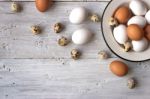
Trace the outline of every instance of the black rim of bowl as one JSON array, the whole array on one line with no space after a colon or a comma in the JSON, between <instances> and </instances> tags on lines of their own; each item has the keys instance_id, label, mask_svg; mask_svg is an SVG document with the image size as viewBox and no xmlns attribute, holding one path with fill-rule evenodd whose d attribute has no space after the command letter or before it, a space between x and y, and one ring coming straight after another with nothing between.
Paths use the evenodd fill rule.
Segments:
<instances>
[{"instance_id":1,"label":"black rim of bowl","mask_svg":"<svg viewBox=\"0 0 150 99\"><path fill-rule=\"evenodd\" d=\"M103 18L106 11L106 10L111 3L112 2L115 0L111 0L107 5L104 10L104 11L102 15L101 27L102 33L103 38L107 46L111 51L112 52L118 57L124 60L132 62L142 62L150 60L150 59L148 59L137 61L127 59L120 56L115 52L113 51L107 42L104 35L103 26Z\"/></svg>"}]
</instances>

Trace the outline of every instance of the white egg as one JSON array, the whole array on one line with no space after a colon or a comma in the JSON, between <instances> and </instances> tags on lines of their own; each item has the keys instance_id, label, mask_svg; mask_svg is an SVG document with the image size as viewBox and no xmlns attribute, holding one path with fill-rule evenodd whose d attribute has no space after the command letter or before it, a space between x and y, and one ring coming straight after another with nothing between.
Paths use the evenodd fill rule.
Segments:
<instances>
[{"instance_id":1,"label":"white egg","mask_svg":"<svg viewBox=\"0 0 150 99\"><path fill-rule=\"evenodd\" d=\"M132 10L133 14L138 15L145 15L147 11L147 8L145 4L140 0L132 0L129 5L130 9Z\"/></svg>"},{"instance_id":2,"label":"white egg","mask_svg":"<svg viewBox=\"0 0 150 99\"><path fill-rule=\"evenodd\" d=\"M69 19L71 23L76 24L80 24L81 23L85 20L87 16L87 12L85 8L83 7L76 7L78 8L74 8L71 12L69 16Z\"/></svg>"},{"instance_id":3,"label":"white egg","mask_svg":"<svg viewBox=\"0 0 150 99\"><path fill-rule=\"evenodd\" d=\"M148 23L150 24L150 10L146 13L145 17Z\"/></svg>"},{"instance_id":4,"label":"white egg","mask_svg":"<svg viewBox=\"0 0 150 99\"><path fill-rule=\"evenodd\" d=\"M145 18L141 16L136 16L132 17L128 22L128 25L132 24L136 24L140 26L142 28L144 28L147 22Z\"/></svg>"},{"instance_id":5,"label":"white egg","mask_svg":"<svg viewBox=\"0 0 150 99\"><path fill-rule=\"evenodd\" d=\"M127 31L126 30L126 26L121 24L121 25L118 26L114 28L113 33L115 40L120 44L125 44L128 40Z\"/></svg>"},{"instance_id":6,"label":"white egg","mask_svg":"<svg viewBox=\"0 0 150 99\"><path fill-rule=\"evenodd\" d=\"M142 40L138 41L132 41L133 49L134 51L139 52L146 50L147 47L148 49L148 43L147 39L143 38Z\"/></svg>"},{"instance_id":7,"label":"white egg","mask_svg":"<svg viewBox=\"0 0 150 99\"><path fill-rule=\"evenodd\" d=\"M78 30L77 30L73 33L72 37L72 41L76 44L81 45L86 43L91 39L92 35L91 31L87 30L89 29L83 28Z\"/></svg>"}]
</instances>

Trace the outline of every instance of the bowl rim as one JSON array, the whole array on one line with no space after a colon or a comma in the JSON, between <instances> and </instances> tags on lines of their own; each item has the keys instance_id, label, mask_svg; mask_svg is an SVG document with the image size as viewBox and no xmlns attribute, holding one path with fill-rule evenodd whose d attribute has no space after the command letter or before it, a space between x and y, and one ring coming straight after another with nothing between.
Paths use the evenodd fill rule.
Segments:
<instances>
[{"instance_id":1,"label":"bowl rim","mask_svg":"<svg viewBox=\"0 0 150 99\"><path fill-rule=\"evenodd\" d=\"M136 61L125 58L122 57L112 50L112 49L109 45L104 35L103 27L103 23L104 15L106 12L106 10L110 4L114 1L116 0L112 0L110 1L109 2L105 8L102 15L101 26L102 35L105 42L110 51L118 57L124 60L132 62L142 62L149 61L150 59L149 57L149 59L139 60L141 61Z\"/></svg>"}]
</instances>

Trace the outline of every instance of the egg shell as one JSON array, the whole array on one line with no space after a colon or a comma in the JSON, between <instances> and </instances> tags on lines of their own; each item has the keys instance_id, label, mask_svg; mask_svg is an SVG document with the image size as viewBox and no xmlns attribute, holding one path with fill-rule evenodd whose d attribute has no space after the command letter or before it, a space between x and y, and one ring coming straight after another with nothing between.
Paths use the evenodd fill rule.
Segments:
<instances>
[{"instance_id":1,"label":"egg shell","mask_svg":"<svg viewBox=\"0 0 150 99\"><path fill-rule=\"evenodd\" d=\"M48 9L52 4L53 3L52 0L35 0L36 8L41 12L45 12L47 9L48 11Z\"/></svg>"},{"instance_id":2,"label":"egg shell","mask_svg":"<svg viewBox=\"0 0 150 99\"><path fill-rule=\"evenodd\" d=\"M110 68L111 72L116 75L120 77L125 76L128 72L128 66L124 63L122 61L116 60L112 62L111 61Z\"/></svg>"},{"instance_id":3,"label":"egg shell","mask_svg":"<svg viewBox=\"0 0 150 99\"><path fill-rule=\"evenodd\" d=\"M87 43L89 40L90 42L90 40L92 36L92 32L89 30L85 28L84 28L77 30L73 33L72 38L73 43L78 44L76 45L81 45Z\"/></svg>"},{"instance_id":4,"label":"egg shell","mask_svg":"<svg viewBox=\"0 0 150 99\"><path fill-rule=\"evenodd\" d=\"M127 34L130 39L133 40L137 41L142 39L144 36L144 31L139 25L135 24L132 24L128 26L127 29Z\"/></svg>"},{"instance_id":5,"label":"egg shell","mask_svg":"<svg viewBox=\"0 0 150 99\"><path fill-rule=\"evenodd\" d=\"M146 38L141 39L143 40L136 41L132 41L133 49L134 51L139 52L146 50L148 47L148 42Z\"/></svg>"},{"instance_id":6,"label":"egg shell","mask_svg":"<svg viewBox=\"0 0 150 99\"><path fill-rule=\"evenodd\" d=\"M114 28L113 33L115 40L120 44L125 44L128 40L127 31L126 30L126 26L122 24Z\"/></svg>"},{"instance_id":7,"label":"egg shell","mask_svg":"<svg viewBox=\"0 0 150 99\"><path fill-rule=\"evenodd\" d=\"M129 25L133 24L137 24L138 25L142 28L144 28L145 27L147 22L145 18L141 16L135 16L133 17L129 20L127 24Z\"/></svg>"},{"instance_id":8,"label":"egg shell","mask_svg":"<svg viewBox=\"0 0 150 99\"><path fill-rule=\"evenodd\" d=\"M114 16L118 21L118 22L122 24L125 23L131 18L132 14L129 8L125 6L122 6L118 8L115 13Z\"/></svg>"},{"instance_id":9,"label":"egg shell","mask_svg":"<svg viewBox=\"0 0 150 99\"><path fill-rule=\"evenodd\" d=\"M146 13L145 17L148 23L150 24L150 10Z\"/></svg>"},{"instance_id":10,"label":"egg shell","mask_svg":"<svg viewBox=\"0 0 150 99\"><path fill-rule=\"evenodd\" d=\"M150 41L150 25L147 25L145 28L145 34L146 38Z\"/></svg>"},{"instance_id":11,"label":"egg shell","mask_svg":"<svg viewBox=\"0 0 150 99\"><path fill-rule=\"evenodd\" d=\"M133 13L133 14L138 15L145 15L147 11L147 7L144 2L143 2L140 0L132 0L129 5L130 8Z\"/></svg>"},{"instance_id":12,"label":"egg shell","mask_svg":"<svg viewBox=\"0 0 150 99\"><path fill-rule=\"evenodd\" d=\"M74 8L71 12L69 16L69 19L71 23L76 24L80 24L85 20L87 16L87 12L85 8L83 7L76 7L78 8Z\"/></svg>"}]
</instances>

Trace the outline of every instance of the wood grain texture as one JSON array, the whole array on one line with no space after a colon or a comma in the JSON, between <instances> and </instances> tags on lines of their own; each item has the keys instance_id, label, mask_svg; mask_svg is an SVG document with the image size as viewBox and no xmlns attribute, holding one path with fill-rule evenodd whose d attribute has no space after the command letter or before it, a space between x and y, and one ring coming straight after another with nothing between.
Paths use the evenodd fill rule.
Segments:
<instances>
[{"instance_id":1,"label":"wood grain texture","mask_svg":"<svg viewBox=\"0 0 150 99\"><path fill-rule=\"evenodd\" d=\"M110 52L105 44L103 39L100 27L100 23L94 23L87 20L86 22L81 25L72 25L68 20L68 16L70 11L75 7L79 6L83 6L87 8L90 12L97 13L101 16L103 11L106 6L108 2L56 2L52 8L46 13L41 13L37 11L34 5L34 2L19 2L23 7L23 11L20 13L11 13L10 6L11 2L0 2L0 99L149 99L150 97L149 85L150 81L150 66L149 68L150 61L144 62L134 63L130 62L126 62L129 66L130 70L129 74L125 77L119 78L113 75L109 70L109 65L111 61L118 59L117 57ZM58 46L57 41L59 37L64 36L70 38L73 31L81 27L87 27L91 29L95 35L91 42L83 46L78 46L71 43L67 47L62 47ZM126 86L126 80L130 77L135 77L138 82L138 87L130 91ZM77 48L81 50L82 56L80 60L75 61L70 58L70 52L72 48ZM54 33L52 28L54 23L61 22L65 25L65 29L62 33L58 34ZM35 24L37 24L41 26L44 32L40 35L35 36L31 34L30 27ZM102 60L98 59L97 53L102 50L106 50L110 54L110 58L106 60Z\"/></svg>"},{"instance_id":2,"label":"wood grain texture","mask_svg":"<svg viewBox=\"0 0 150 99\"><path fill-rule=\"evenodd\" d=\"M10 3L2 2L0 5L1 9L0 13L1 17L0 24L0 54L0 58L50 58L57 57L70 58L70 53L72 49L76 48L82 50L80 51L84 51L83 56L87 58L96 58L97 54L100 50L108 50L103 40L100 25L100 23L94 23L90 21L87 18L87 21L81 25L74 25L70 23L68 17L70 12L73 8L81 5L82 6L86 7L89 11L89 12L98 13L100 17L107 3L103 3L91 2L93 3L79 2L81 3L76 2L72 3L73 2L65 2L55 3L53 7L49 11L45 13L41 13L37 11L34 5L34 3L30 2L24 2L20 4L22 4L24 8L22 12L20 13L12 13L9 7ZM73 32L77 29L81 28L82 27L86 27L92 30L94 35L94 36L91 42L83 46L78 46L72 43L65 47L62 47L57 44L57 40L62 36L68 37L68 39L71 39L71 36ZM53 25L58 22L60 22L64 24L65 28L63 32L59 34L54 33L53 29ZM40 25L43 30L42 34L38 35L33 35L31 32L30 28L32 25L36 25L36 24ZM95 6L92 5L97 5Z\"/></svg>"},{"instance_id":3,"label":"wood grain texture","mask_svg":"<svg viewBox=\"0 0 150 99\"><path fill-rule=\"evenodd\" d=\"M76 61L65 59L9 59L0 59L0 95L1 99L142 99L140 98L148 99L149 95L149 86L150 80L149 73L150 69L148 65L150 62L140 63L135 63L125 62L129 65L130 69L129 74L125 77L120 78L113 75L109 70L109 66L108 66L111 61L116 60L116 58L112 58L110 59L101 61L97 59L84 59ZM127 78L134 76L138 81L138 87L132 90L127 88L126 83Z\"/></svg>"}]
</instances>

